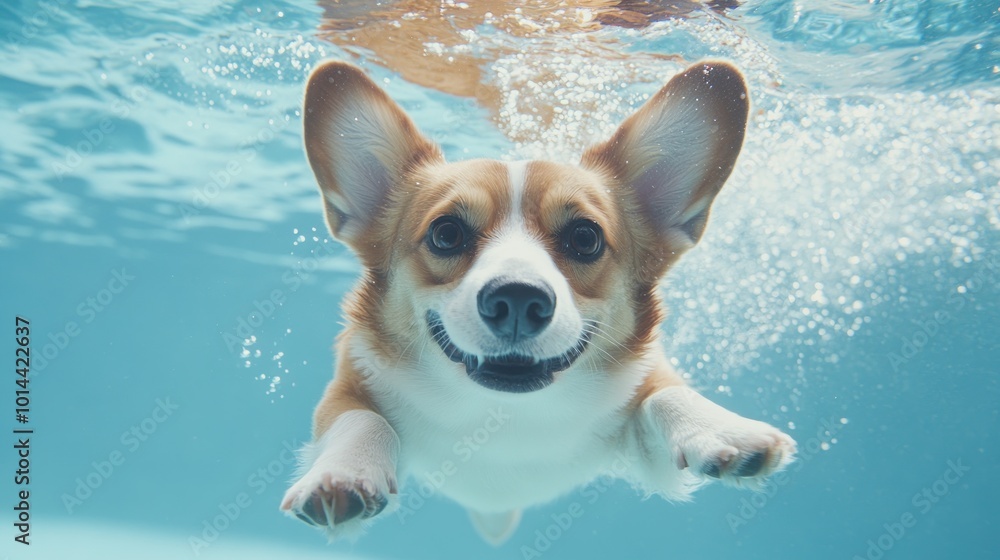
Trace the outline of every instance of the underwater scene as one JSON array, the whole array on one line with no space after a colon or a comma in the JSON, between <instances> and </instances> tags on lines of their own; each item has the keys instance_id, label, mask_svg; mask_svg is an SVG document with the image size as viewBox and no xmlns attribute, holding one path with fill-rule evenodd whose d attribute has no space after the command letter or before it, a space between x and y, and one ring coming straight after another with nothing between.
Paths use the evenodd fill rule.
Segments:
<instances>
[{"instance_id":1,"label":"underwater scene","mask_svg":"<svg viewBox=\"0 0 1000 560\"><path fill-rule=\"evenodd\" d=\"M0 559L701 559L998 559L1000 426L1000 4L995 0L499 1L412 0L129 2L117 0L6 1L0 8L0 320L6 323L3 416ZM400 482L389 506L361 531L335 539L279 509L312 439L313 417L342 352L334 343L348 328L342 304L363 277L363 256L331 235L324 212L338 216L339 195L322 196L306 151L304 95L312 71L328 59L353 63L397 104L449 162L547 160L573 165L691 64L726 60L743 74L750 102L742 148L696 244L671 267L657 289L666 311L656 342L689 386L721 407L775 427L796 440L795 460L757 484L705 484L686 501L663 499L614 476L601 476L524 509L516 527L494 544L480 535L465 509L416 476ZM503 428L503 419L475 432L451 434L458 471Z\"/></svg>"}]
</instances>

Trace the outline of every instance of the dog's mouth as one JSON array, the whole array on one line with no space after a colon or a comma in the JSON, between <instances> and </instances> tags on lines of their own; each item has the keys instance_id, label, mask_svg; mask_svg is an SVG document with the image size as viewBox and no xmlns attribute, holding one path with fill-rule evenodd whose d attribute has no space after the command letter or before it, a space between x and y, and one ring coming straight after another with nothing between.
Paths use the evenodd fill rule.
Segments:
<instances>
[{"instance_id":1,"label":"dog's mouth","mask_svg":"<svg viewBox=\"0 0 1000 560\"><path fill-rule=\"evenodd\" d=\"M463 364L470 378L484 387L504 392L521 393L536 391L549 385L554 380L554 374L569 368L588 346L593 328L588 322L576 344L566 352L558 356L542 359L515 353L486 357L482 361L475 355L471 355L463 351L452 342L439 315L432 311L427 311L427 322L431 335L444 353L451 361Z\"/></svg>"}]
</instances>

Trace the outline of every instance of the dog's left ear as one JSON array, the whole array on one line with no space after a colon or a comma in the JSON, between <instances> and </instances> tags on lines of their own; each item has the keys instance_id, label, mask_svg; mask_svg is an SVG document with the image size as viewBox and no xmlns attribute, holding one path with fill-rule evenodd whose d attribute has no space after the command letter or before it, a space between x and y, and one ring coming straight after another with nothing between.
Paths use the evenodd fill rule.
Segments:
<instances>
[{"instance_id":1,"label":"dog's left ear","mask_svg":"<svg viewBox=\"0 0 1000 560\"><path fill-rule=\"evenodd\" d=\"M581 165L612 176L631 196L632 208L642 214L661 239L669 241L680 250L687 249L699 240L704 230L711 203L730 174L742 145L748 116L748 96L743 77L737 69L724 62L698 63L676 76L642 107L625 121L607 142L593 147L584 154Z\"/></svg>"}]
</instances>

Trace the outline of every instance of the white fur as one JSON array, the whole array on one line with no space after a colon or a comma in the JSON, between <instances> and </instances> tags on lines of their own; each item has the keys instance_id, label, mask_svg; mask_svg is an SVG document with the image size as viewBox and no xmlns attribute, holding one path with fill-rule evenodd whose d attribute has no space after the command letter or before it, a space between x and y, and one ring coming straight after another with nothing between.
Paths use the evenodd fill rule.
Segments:
<instances>
[{"instance_id":1,"label":"white fur","mask_svg":"<svg viewBox=\"0 0 1000 560\"><path fill-rule=\"evenodd\" d=\"M510 187L511 212L508 216L508 226L512 229L524 229L523 213L521 211L523 204L523 196L527 171L527 167L530 162L525 160L514 161L505 164L508 169L508 179Z\"/></svg>"},{"instance_id":2,"label":"white fur","mask_svg":"<svg viewBox=\"0 0 1000 560\"><path fill-rule=\"evenodd\" d=\"M399 440L395 432L385 419L373 412L365 410L353 410L341 414L323 436L313 443L305 446L300 453L300 467L297 476L298 480L285 494L281 507L289 515L294 516L296 511L301 511L306 500L317 490L331 491L337 485L352 487L360 493L381 495L389 502L383 512L392 511L397 504L391 489L397 488L396 464L398 460ZM341 536L353 537L359 535L368 522L359 517L337 525L331 523L325 528L331 539ZM327 510L327 518L333 520L332 514Z\"/></svg>"},{"instance_id":3,"label":"white fur","mask_svg":"<svg viewBox=\"0 0 1000 560\"><path fill-rule=\"evenodd\" d=\"M523 394L504 393L482 387L468 378L462 366L450 362L431 341L422 352L420 363L413 369L369 372L368 380L376 402L400 436L400 476L413 476L470 509L481 512L503 512L549 501L594 478L614 456L630 415L621 409L642 379L638 370L631 375L611 376L576 365L563 373L564 377L541 391ZM358 338L352 352L371 353L370 347ZM440 485L431 479L445 471L452 471Z\"/></svg>"}]
</instances>

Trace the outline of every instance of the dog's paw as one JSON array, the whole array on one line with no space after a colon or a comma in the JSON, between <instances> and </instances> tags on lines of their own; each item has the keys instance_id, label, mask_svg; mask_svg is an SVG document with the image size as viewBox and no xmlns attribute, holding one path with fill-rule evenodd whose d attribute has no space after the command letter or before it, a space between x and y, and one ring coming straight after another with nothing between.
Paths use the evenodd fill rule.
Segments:
<instances>
[{"instance_id":1,"label":"dog's paw","mask_svg":"<svg viewBox=\"0 0 1000 560\"><path fill-rule=\"evenodd\" d=\"M397 505L396 459L400 442L394 431L384 418L369 410L351 410L341 414L319 439L300 450L301 477L286 493L279 508L287 514L324 530L331 539L344 536L355 537L361 534L368 521Z\"/></svg>"},{"instance_id":2,"label":"dog's paw","mask_svg":"<svg viewBox=\"0 0 1000 560\"><path fill-rule=\"evenodd\" d=\"M771 425L732 414L729 418L714 425L707 425L676 442L678 467L682 469L689 468L696 474L718 479L728 483L743 486L755 486L768 476L781 469L793 460L797 445L792 438Z\"/></svg>"},{"instance_id":3,"label":"dog's paw","mask_svg":"<svg viewBox=\"0 0 1000 560\"><path fill-rule=\"evenodd\" d=\"M309 524L326 530L332 538L344 532L351 533L355 529L360 529L361 523L382 513L396 496L397 488L394 476L381 476L374 474L352 476L332 470L313 467L287 491L281 504L281 510Z\"/></svg>"}]
</instances>

